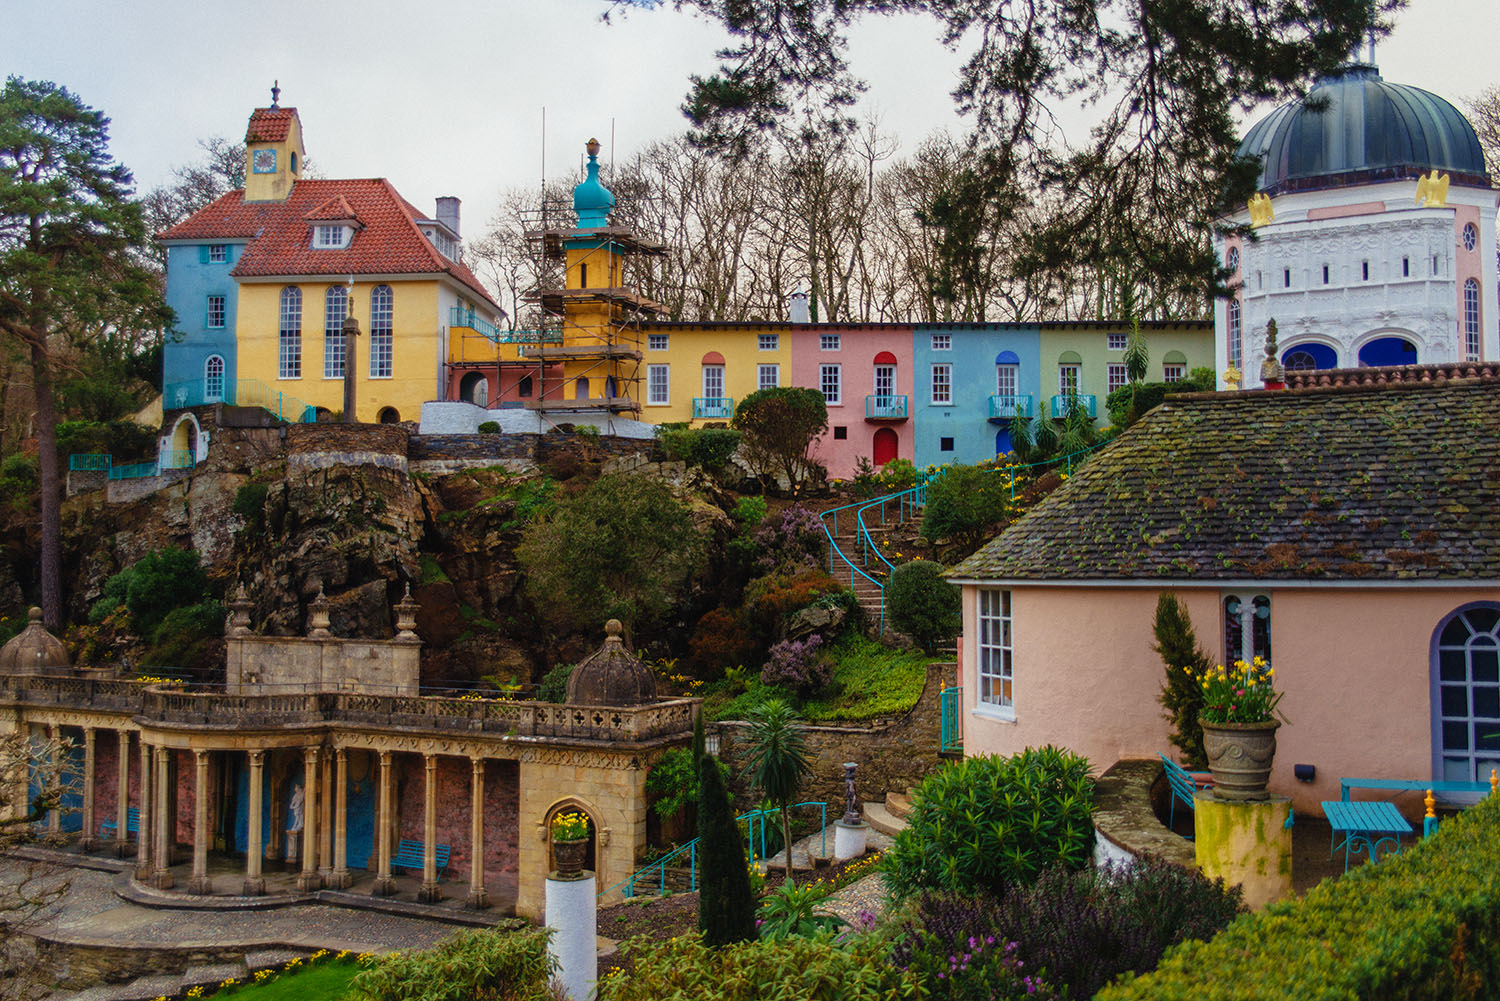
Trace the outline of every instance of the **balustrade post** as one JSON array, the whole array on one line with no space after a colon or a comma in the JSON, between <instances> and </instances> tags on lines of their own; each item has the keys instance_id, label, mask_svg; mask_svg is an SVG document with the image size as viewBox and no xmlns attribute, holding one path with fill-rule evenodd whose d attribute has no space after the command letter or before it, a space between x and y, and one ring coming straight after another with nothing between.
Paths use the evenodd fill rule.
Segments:
<instances>
[{"instance_id":1,"label":"balustrade post","mask_svg":"<svg viewBox=\"0 0 1500 1001\"><path fill-rule=\"evenodd\" d=\"M484 883L484 797L485 763L484 758L473 758L471 762L471 852L470 884L466 907L480 909L488 906L487 892Z\"/></svg>"},{"instance_id":2,"label":"balustrade post","mask_svg":"<svg viewBox=\"0 0 1500 1001\"><path fill-rule=\"evenodd\" d=\"M96 782L95 777L95 753L96 727L84 727L84 762L82 816L82 826L79 844L80 850L86 853L90 851L94 844Z\"/></svg>"},{"instance_id":3,"label":"balustrade post","mask_svg":"<svg viewBox=\"0 0 1500 1001\"><path fill-rule=\"evenodd\" d=\"M204 750L195 750L194 848L193 853L193 869L188 889L189 894L210 894L212 887L207 871L207 863L209 836L208 770L209 766L209 753Z\"/></svg>"},{"instance_id":4,"label":"balustrade post","mask_svg":"<svg viewBox=\"0 0 1500 1001\"><path fill-rule=\"evenodd\" d=\"M437 882L436 858L435 854L436 840L436 780L437 762L435 754L425 753L424 758L425 772L424 795L424 839L423 882L418 895L421 902L432 903L441 899L441 892Z\"/></svg>"},{"instance_id":5,"label":"balustrade post","mask_svg":"<svg viewBox=\"0 0 1500 1001\"><path fill-rule=\"evenodd\" d=\"M257 896L265 893L265 883L262 874L263 844L263 808L262 804L264 751L254 750L248 753L248 834L246 872L243 887L243 896Z\"/></svg>"},{"instance_id":6,"label":"balustrade post","mask_svg":"<svg viewBox=\"0 0 1500 1001\"><path fill-rule=\"evenodd\" d=\"M396 885L391 873L391 804L391 752L383 749L379 754L379 786L377 794L377 832L378 874L372 895L389 896L396 892Z\"/></svg>"},{"instance_id":7,"label":"balustrade post","mask_svg":"<svg viewBox=\"0 0 1500 1001\"><path fill-rule=\"evenodd\" d=\"M130 730L117 730L117 763L116 826L115 853L120 858L128 857L129 832L128 827L129 792Z\"/></svg>"}]
</instances>

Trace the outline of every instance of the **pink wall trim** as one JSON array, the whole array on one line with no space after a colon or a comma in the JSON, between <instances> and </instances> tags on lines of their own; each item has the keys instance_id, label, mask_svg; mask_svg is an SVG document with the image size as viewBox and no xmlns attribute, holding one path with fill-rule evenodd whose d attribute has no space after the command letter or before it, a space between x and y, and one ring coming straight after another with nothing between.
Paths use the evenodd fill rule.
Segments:
<instances>
[{"instance_id":1,"label":"pink wall trim","mask_svg":"<svg viewBox=\"0 0 1500 1001\"><path fill-rule=\"evenodd\" d=\"M1386 209L1386 204L1383 200L1346 205L1317 207L1309 209L1306 216L1308 221L1343 218L1384 213Z\"/></svg>"},{"instance_id":2,"label":"pink wall trim","mask_svg":"<svg viewBox=\"0 0 1500 1001\"><path fill-rule=\"evenodd\" d=\"M1465 331L1464 286L1468 279L1476 279L1479 285L1479 305L1480 357L1484 360L1484 350L1487 340L1489 309L1494 307L1494 292L1492 287L1487 287L1483 258L1485 249L1482 236L1473 252L1465 250L1462 240L1462 233L1466 224L1471 224L1482 233L1480 211L1477 206L1458 204L1455 208L1454 229L1455 288L1456 296L1456 356L1460 361L1466 358L1467 335Z\"/></svg>"}]
</instances>

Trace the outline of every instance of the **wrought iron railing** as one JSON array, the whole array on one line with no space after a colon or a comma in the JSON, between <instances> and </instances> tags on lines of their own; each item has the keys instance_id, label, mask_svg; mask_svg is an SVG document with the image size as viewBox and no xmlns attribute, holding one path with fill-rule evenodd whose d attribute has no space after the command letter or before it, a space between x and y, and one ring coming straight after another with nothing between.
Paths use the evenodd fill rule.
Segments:
<instances>
[{"instance_id":1,"label":"wrought iron railing","mask_svg":"<svg viewBox=\"0 0 1500 1001\"><path fill-rule=\"evenodd\" d=\"M962 711L962 687L955 686L941 690L940 696L941 718L940 752L963 752Z\"/></svg>"},{"instance_id":2,"label":"wrought iron railing","mask_svg":"<svg viewBox=\"0 0 1500 1001\"><path fill-rule=\"evenodd\" d=\"M1096 397L1092 394L1056 394L1051 397L1051 405L1052 416L1059 418L1065 418L1075 409L1082 409L1090 418L1097 417Z\"/></svg>"},{"instance_id":3,"label":"wrought iron railing","mask_svg":"<svg viewBox=\"0 0 1500 1001\"><path fill-rule=\"evenodd\" d=\"M190 450L171 449L161 451L158 462L160 469L165 470L192 468L195 464L195 454Z\"/></svg>"},{"instance_id":4,"label":"wrought iron railing","mask_svg":"<svg viewBox=\"0 0 1500 1001\"><path fill-rule=\"evenodd\" d=\"M562 332L560 328L527 329L523 328L501 328L477 315L475 311L459 306L452 306L450 310L449 327L472 329L492 343L560 343L562 339Z\"/></svg>"},{"instance_id":5,"label":"wrought iron railing","mask_svg":"<svg viewBox=\"0 0 1500 1001\"><path fill-rule=\"evenodd\" d=\"M1018 415L1025 417L1031 417L1031 394L1020 394L1018 395L993 395L989 397L989 406L988 417L993 418L1012 418Z\"/></svg>"},{"instance_id":6,"label":"wrought iron railing","mask_svg":"<svg viewBox=\"0 0 1500 1001\"><path fill-rule=\"evenodd\" d=\"M102 471L106 472L112 467L112 458L110 454L84 453L69 455L69 471Z\"/></svg>"},{"instance_id":7,"label":"wrought iron railing","mask_svg":"<svg viewBox=\"0 0 1500 1001\"><path fill-rule=\"evenodd\" d=\"M108 472L108 480L121 480L150 477L158 475L160 471L159 464L155 461L131 464L119 466L111 466Z\"/></svg>"}]
</instances>

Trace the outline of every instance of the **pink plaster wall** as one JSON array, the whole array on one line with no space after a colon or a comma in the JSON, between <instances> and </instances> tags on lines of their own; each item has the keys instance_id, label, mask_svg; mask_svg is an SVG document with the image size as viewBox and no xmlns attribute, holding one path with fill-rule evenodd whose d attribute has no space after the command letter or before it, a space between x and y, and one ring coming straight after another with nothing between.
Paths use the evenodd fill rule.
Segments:
<instances>
[{"instance_id":1,"label":"pink plaster wall","mask_svg":"<svg viewBox=\"0 0 1500 1001\"><path fill-rule=\"evenodd\" d=\"M99 729L95 735L95 796L94 829L88 833L90 837L97 837L99 826L104 820L114 821L116 814L118 775L117 771L118 753L118 743L116 731Z\"/></svg>"},{"instance_id":2,"label":"pink plaster wall","mask_svg":"<svg viewBox=\"0 0 1500 1001\"><path fill-rule=\"evenodd\" d=\"M1429 655L1435 630L1447 615L1471 601L1500 601L1500 588L1320 589L1272 588L1272 644L1286 722L1280 729L1271 789L1293 798L1294 810L1321 814L1320 801L1338 798L1341 776L1423 778L1433 776ZM972 643L963 650L965 753L1013 753L1027 747L1055 743L1086 755L1099 773L1124 756L1151 756L1169 750L1168 727L1156 699L1163 679L1161 659L1150 649L1157 590L1149 588L1032 587L1012 589L1013 609L1015 721L1007 723L976 713L977 665ZM1220 588L1177 589L1213 662L1222 660ZM964 587L966 631L975 636L976 588ZM1291 773L1295 762L1316 765L1317 781L1299 784ZM1416 796L1401 804L1415 815L1421 810Z\"/></svg>"},{"instance_id":3,"label":"pink plaster wall","mask_svg":"<svg viewBox=\"0 0 1500 1001\"><path fill-rule=\"evenodd\" d=\"M1457 360L1464 360L1467 341L1465 330L1464 297L1465 282L1471 278L1477 280L1479 286L1480 356L1484 357L1495 299L1493 290L1485 275L1485 244L1482 237L1483 229L1479 207L1470 205L1455 205L1454 232L1455 285L1456 301L1456 356ZM1465 250L1462 240L1462 233L1466 224L1471 224L1482 234L1473 252Z\"/></svg>"},{"instance_id":4,"label":"pink plaster wall","mask_svg":"<svg viewBox=\"0 0 1500 1001\"><path fill-rule=\"evenodd\" d=\"M880 352L889 352L896 357L895 394L908 396L908 413L914 405L913 347L914 327L874 328L825 324L791 326L792 360L791 385L817 389L820 385L820 365L842 364L842 405L828 407L829 430L814 446L813 457L827 467L830 478L851 479L859 457L872 461L874 433L882 426L890 427L897 434L897 457L912 460L914 456L913 422L870 424L864 420L866 396L874 393L874 359ZM824 333L841 335L840 351L821 351L819 336ZM846 426L848 439L834 440L832 427Z\"/></svg>"},{"instance_id":5,"label":"pink plaster wall","mask_svg":"<svg viewBox=\"0 0 1500 1001\"><path fill-rule=\"evenodd\" d=\"M484 867L486 885L492 890L503 883L514 886L517 874L519 797L519 765L514 761L487 761L485 776ZM436 843L450 845L450 871L467 883L471 856L471 766L468 758L441 756L437 757ZM399 837L422 841L425 836L425 765L421 755L403 754L394 758L398 781L397 805Z\"/></svg>"}]
</instances>

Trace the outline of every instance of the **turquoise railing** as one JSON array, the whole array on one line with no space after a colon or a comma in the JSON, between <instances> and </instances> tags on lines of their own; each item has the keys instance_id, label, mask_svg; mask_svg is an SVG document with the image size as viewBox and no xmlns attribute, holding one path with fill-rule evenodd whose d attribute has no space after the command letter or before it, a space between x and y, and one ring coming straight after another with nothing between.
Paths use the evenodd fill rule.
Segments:
<instances>
[{"instance_id":1,"label":"turquoise railing","mask_svg":"<svg viewBox=\"0 0 1500 1001\"><path fill-rule=\"evenodd\" d=\"M90 453L86 454L81 453L69 455L69 471L108 471L112 465L112 456L107 454Z\"/></svg>"},{"instance_id":2,"label":"turquoise railing","mask_svg":"<svg viewBox=\"0 0 1500 1001\"><path fill-rule=\"evenodd\" d=\"M963 748L962 721L962 688L958 686L942 689L940 696L941 720L940 752L961 752Z\"/></svg>"},{"instance_id":3,"label":"turquoise railing","mask_svg":"<svg viewBox=\"0 0 1500 1001\"><path fill-rule=\"evenodd\" d=\"M692 416L696 419L730 419L733 415L734 402L732 398L724 397L693 397Z\"/></svg>"},{"instance_id":4,"label":"turquoise railing","mask_svg":"<svg viewBox=\"0 0 1500 1001\"><path fill-rule=\"evenodd\" d=\"M474 311L453 305L450 309L449 327L470 328L494 343L528 343L561 342L563 333L560 328L528 329L503 329L479 317Z\"/></svg>"},{"instance_id":5,"label":"turquoise railing","mask_svg":"<svg viewBox=\"0 0 1500 1001\"><path fill-rule=\"evenodd\" d=\"M1056 394L1051 397L1052 416L1056 418L1066 418L1074 408L1082 409L1090 418L1097 417L1096 398L1093 394Z\"/></svg>"},{"instance_id":6,"label":"turquoise railing","mask_svg":"<svg viewBox=\"0 0 1500 1001\"><path fill-rule=\"evenodd\" d=\"M195 459L192 451L188 450L164 450L160 453L158 464L160 469L165 470L191 468L195 465Z\"/></svg>"},{"instance_id":7,"label":"turquoise railing","mask_svg":"<svg viewBox=\"0 0 1500 1001\"><path fill-rule=\"evenodd\" d=\"M906 419L908 415L908 397L904 395L866 395L865 400L865 418L872 420L889 420Z\"/></svg>"},{"instance_id":8,"label":"turquoise railing","mask_svg":"<svg viewBox=\"0 0 1500 1001\"><path fill-rule=\"evenodd\" d=\"M650 876L654 874L658 896L667 894L666 871L669 865L680 867L685 859L689 869L690 891L696 891L697 849L699 839L695 838L652 863L634 872L627 878L600 891L599 897L620 888L627 899L635 897L637 884L651 882ZM779 822L779 811L756 809L735 818L747 823L747 861L752 863L766 858L766 824L769 817ZM816 806L820 809L820 834L823 858L827 856L827 825L826 821L827 803L809 801L791 805L789 809Z\"/></svg>"},{"instance_id":9,"label":"turquoise railing","mask_svg":"<svg viewBox=\"0 0 1500 1001\"><path fill-rule=\"evenodd\" d=\"M159 467L156 461L140 463L119 466L111 466L108 472L108 480L120 480L149 477L158 475Z\"/></svg>"},{"instance_id":10,"label":"turquoise railing","mask_svg":"<svg viewBox=\"0 0 1500 1001\"><path fill-rule=\"evenodd\" d=\"M993 395L989 397L988 415L990 419L1007 418L1012 418L1019 414L1025 417L1031 417L1031 397L1029 393L1020 395Z\"/></svg>"}]
</instances>

